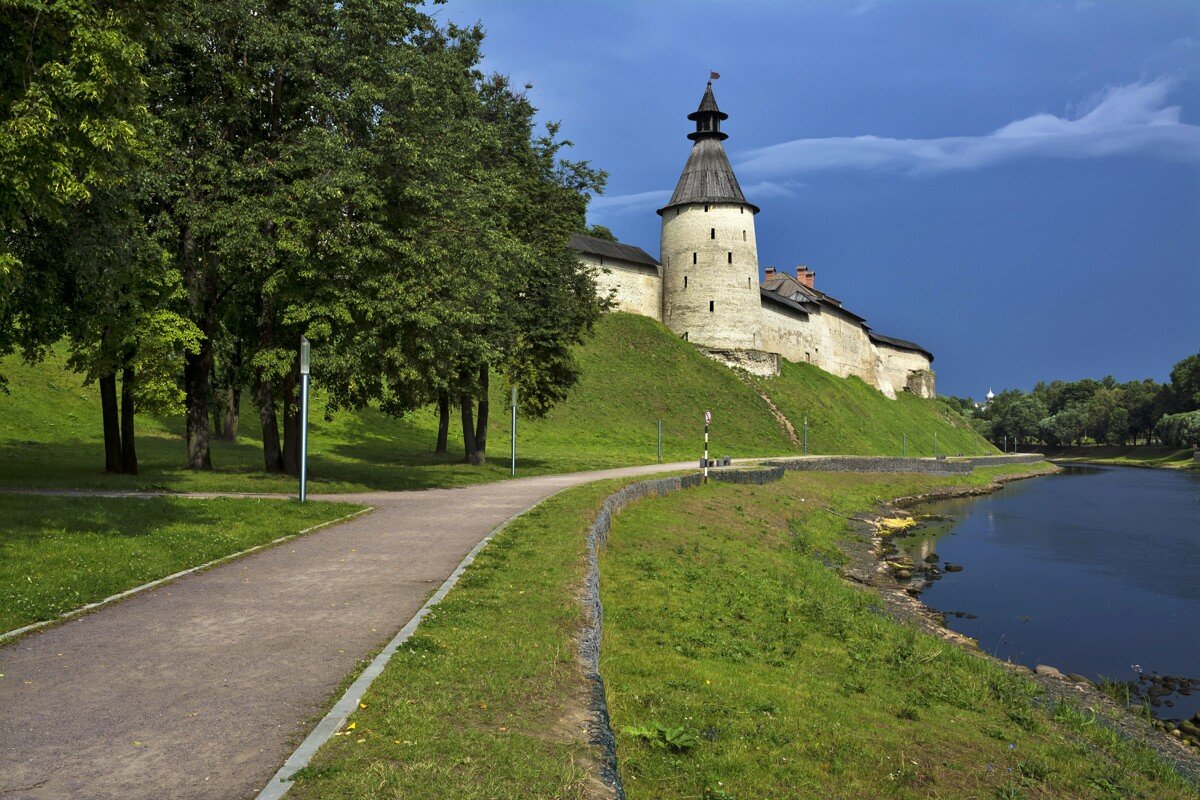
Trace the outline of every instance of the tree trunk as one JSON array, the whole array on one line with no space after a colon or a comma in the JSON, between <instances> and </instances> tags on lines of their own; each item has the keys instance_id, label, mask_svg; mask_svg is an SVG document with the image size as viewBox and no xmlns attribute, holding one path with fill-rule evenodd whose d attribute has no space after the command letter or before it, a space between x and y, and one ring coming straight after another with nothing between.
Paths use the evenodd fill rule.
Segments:
<instances>
[{"instance_id":1,"label":"tree trunk","mask_svg":"<svg viewBox=\"0 0 1200 800\"><path fill-rule=\"evenodd\" d=\"M240 410L241 388L230 385L227 389L224 422L222 433L222 439L232 442L237 440L240 418Z\"/></svg>"},{"instance_id":2,"label":"tree trunk","mask_svg":"<svg viewBox=\"0 0 1200 800\"><path fill-rule=\"evenodd\" d=\"M475 440L475 429L473 418L474 401L470 394L464 393L460 396L461 417L464 441L465 462L472 465L482 465L484 461L484 455L478 451Z\"/></svg>"},{"instance_id":3,"label":"tree trunk","mask_svg":"<svg viewBox=\"0 0 1200 800\"><path fill-rule=\"evenodd\" d=\"M209 257L202 259L190 226L184 221L181 230L181 253L184 270L184 278L192 320L198 327L202 336L199 352L185 354L184 373L187 464L190 469L212 470L210 445L209 402L214 355L212 337L216 328L216 265Z\"/></svg>"},{"instance_id":4,"label":"tree trunk","mask_svg":"<svg viewBox=\"0 0 1200 800\"><path fill-rule=\"evenodd\" d=\"M212 470L209 434L209 416L208 411L209 379L212 363L212 341L205 337L201 344L199 353L185 353L184 378L185 387L187 464L190 469Z\"/></svg>"},{"instance_id":5,"label":"tree trunk","mask_svg":"<svg viewBox=\"0 0 1200 800\"><path fill-rule=\"evenodd\" d=\"M110 473L121 473L121 447L116 386L116 376L114 372L100 376L99 385L101 397L105 458L105 472Z\"/></svg>"},{"instance_id":6,"label":"tree trunk","mask_svg":"<svg viewBox=\"0 0 1200 800\"><path fill-rule=\"evenodd\" d=\"M127 365L123 368L122 375L121 408L121 471L126 474L133 475L138 475L138 465L135 442L135 409L134 393L136 382L135 371L132 366Z\"/></svg>"},{"instance_id":7,"label":"tree trunk","mask_svg":"<svg viewBox=\"0 0 1200 800\"><path fill-rule=\"evenodd\" d=\"M300 406L298 392L298 358L283 382L282 389L283 397L282 401L284 422L283 441L283 463L285 473L298 477L300 472Z\"/></svg>"},{"instance_id":8,"label":"tree trunk","mask_svg":"<svg viewBox=\"0 0 1200 800\"><path fill-rule=\"evenodd\" d=\"M486 363L481 365L479 369L480 389L480 399L478 405L478 417L475 430L475 446L482 460L486 455L487 435L489 411L489 371Z\"/></svg>"},{"instance_id":9,"label":"tree trunk","mask_svg":"<svg viewBox=\"0 0 1200 800\"><path fill-rule=\"evenodd\" d=\"M283 458L280 446L280 439L274 394L269 382L260 376L258 394L259 415L262 432L264 463L266 471L270 473L283 472Z\"/></svg>"},{"instance_id":10,"label":"tree trunk","mask_svg":"<svg viewBox=\"0 0 1200 800\"><path fill-rule=\"evenodd\" d=\"M450 406L448 393L443 392L439 394L438 404L439 414L439 422L436 447L435 452L441 454L446 453L448 448L448 431L450 419Z\"/></svg>"}]
</instances>

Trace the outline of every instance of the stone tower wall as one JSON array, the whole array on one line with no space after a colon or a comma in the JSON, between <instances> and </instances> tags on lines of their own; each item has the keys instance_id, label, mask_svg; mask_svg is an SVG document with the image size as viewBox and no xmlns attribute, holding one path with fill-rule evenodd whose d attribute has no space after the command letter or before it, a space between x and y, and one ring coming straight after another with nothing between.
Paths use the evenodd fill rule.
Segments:
<instances>
[{"instance_id":1,"label":"stone tower wall","mask_svg":"<svg viewBox=\"0 0 1200 800\"><path fill-rule=\"evenodd\" d=\"M678 205L663 212L660 258L663 272L663 300L661 320L674 332L694 343L716 348L763 349L761 325L762 314L759 287L759 273L753 211L744 204Z\"/></svg>"}]
</instances>

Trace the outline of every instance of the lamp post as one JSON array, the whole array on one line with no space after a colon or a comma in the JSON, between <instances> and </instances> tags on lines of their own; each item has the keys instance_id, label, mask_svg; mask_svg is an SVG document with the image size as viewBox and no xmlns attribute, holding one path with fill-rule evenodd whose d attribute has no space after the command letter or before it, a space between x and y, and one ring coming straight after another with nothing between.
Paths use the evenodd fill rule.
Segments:
<instances>
[{"instance_id":1,"label":"lamp post","mask_svg":"<svg viewBox=\"0 0 1200 800\"><path fill-rule=\"evenodd\" d=\"M302 503L306 501L307 491L307 447L308 425L308 408L310 365L310 344L306 337L301 336L300 341L301 408L300 441L300 462L299 499Z\"/></svg>"},{"instance_id":2,"label":"lamp post","mask_svg":"<svg viewBox=\"0 0 1200 800\"><path fill-rule=\"evenodd\" d=\"M511 475L515 477L516 471L517 445L517 414L518 388L514 385L511 391Z\"/></svg>"}]
</instances>

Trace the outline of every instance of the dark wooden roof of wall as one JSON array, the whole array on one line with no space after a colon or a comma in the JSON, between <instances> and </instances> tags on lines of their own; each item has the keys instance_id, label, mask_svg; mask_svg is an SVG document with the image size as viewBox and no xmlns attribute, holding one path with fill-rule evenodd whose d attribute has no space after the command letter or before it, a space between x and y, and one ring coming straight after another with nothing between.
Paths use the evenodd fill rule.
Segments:
<instances>
[{"instance_id":1,"label":"dark wooden roof of wall","mask_svg":"<svg viewBox=\"0 0 1200 800\"><path fill-rule=\"evenodd\" d=\"M933 354L919 345L913 342L883 335L867 328L867 332L871 341L878 344L882 344L896 348L920 353L928 357L931 362L934 360Z\"/></svg>"},{"instance_id":2,"label":"dark wooden roof of wall","mask_svg":"<svg viewBox=\"0 0 1200 800\"><path fill-rule=\"evenodd\" d=\"M569 247L578 252L587 253L633 264L658 267L660 263L639 247L577 233L572 233L569 243Z\"/></svg>"}]
</instances>

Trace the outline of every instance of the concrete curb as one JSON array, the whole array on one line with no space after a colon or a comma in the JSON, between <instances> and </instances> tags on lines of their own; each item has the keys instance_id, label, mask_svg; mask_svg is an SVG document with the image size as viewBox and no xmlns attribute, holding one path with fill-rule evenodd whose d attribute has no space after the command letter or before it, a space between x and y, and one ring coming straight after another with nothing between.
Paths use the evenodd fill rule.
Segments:
<instances>
[{"instance_id":1,"label":"concrete curb","mask_svg":"<svg viewBox=\"0 0 1200 800\"><path fill-rule=\"evenodd\" d=\"M63 613L53 619L40 621L6 632L0 633L0 645L46 627L60 624L81 615L197 572L201 572L284 542L349 520L375 510L375 506L368 506L347 515L315 525L292 534L288 534L241 551L236 552L137 586L100 600Z\"/></svg>"},{"instance_id":2,"label":"concrete curb","mask_svg":"<svg viewBox=\"0 0 1200 800\"><path fill-rule=\"evenodd\" d=\"M371 661L257 795L254 800L280 800L292 787L291 777L309 764L314 755L346 722L350 714L357 710L361 699L395 653L414 633L423 619L450 591L478 554L492 539L520 517L535 507L574 486L567 486L520 510L495 528L471 549L451 574L421 608Z\"/></svg>"}]
</instances>

